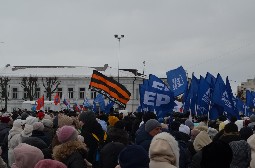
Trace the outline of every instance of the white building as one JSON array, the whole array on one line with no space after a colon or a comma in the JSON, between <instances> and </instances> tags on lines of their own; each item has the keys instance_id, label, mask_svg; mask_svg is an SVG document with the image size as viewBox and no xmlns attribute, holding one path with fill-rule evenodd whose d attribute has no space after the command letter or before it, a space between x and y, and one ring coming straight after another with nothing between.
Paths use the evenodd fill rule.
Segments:
<instances>
[{"instance_id":1,"label":"white building","mask_svg":"<svg viewBox=\"0 0 255 168\"><path fill-rule=\"evenodd\" d=\"M82 106L85 97L89 99L90 102L92 102L96 95L94 92L89 89L89 85L91 76L94 70L98 70L103 74L109 77L113 77L117 81L119 75L119 82L122 84L130 91L131 95L129 102L127 103L126 110L131 111L135 111L139 104L139 86L143 81L144 75L140 74L134 69L120 69L118 74L118 69L110 67L107 64L102 67L71 66L10 66L9 64L4 67L0 69L0 78L7 77L11 80L8 83L8 103L7 110L12 111L22 107L22 103L27 99L26 93L23 88L21 84L22 78L27 77L38 77L36 95L35 100L43 95L44 95L46 101L46 92L43 86L42 78L51 77L56 77L60 84L58 87L58 91L62 99L66 98L71 102L71 107L76 102ZM0 102L0 108L4 108L5 104L3 97ZM60 108L65 108L65 106L61 100ZM53 98L55 94L53 94L52 97Z\"/></svg>"}]
</instances>

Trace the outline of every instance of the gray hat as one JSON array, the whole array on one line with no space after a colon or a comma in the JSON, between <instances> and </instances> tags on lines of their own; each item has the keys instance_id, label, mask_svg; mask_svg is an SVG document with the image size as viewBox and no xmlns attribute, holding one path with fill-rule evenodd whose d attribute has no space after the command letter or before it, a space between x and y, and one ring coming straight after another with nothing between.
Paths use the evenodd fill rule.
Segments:
<instances>
[{"instance_id":1,"label":"gray hat","mask_svg":"<svg viewBox=\"0 0 255 168\"><path fill-rule=\"evenodd\" d=\"M250 117L250 122L255 122L255 115L253 113Z\"/></svg>"},{"instance_id":2,"label":"gray hat","mask_svg":"<svg viewBox=\"0 0 255 168\"><path fill-rule=\"evenodd\" d=\"M185 125L189 127L191 129L195 128L194 127L194 123L190 120L188 118L185 122Z\"/></svg>"},{"instance_id":3,"label":"gray hat","mask_svg":"<svg viewBox=\"0 0 255 168\"><path fill-rule=\"evenodd\" d=\"M154 129L158 127L161 127L161 124L155 119L151 119L147 121L145 125L145 131L148 132L149 132Z\"/></svg>"}]
</instances>

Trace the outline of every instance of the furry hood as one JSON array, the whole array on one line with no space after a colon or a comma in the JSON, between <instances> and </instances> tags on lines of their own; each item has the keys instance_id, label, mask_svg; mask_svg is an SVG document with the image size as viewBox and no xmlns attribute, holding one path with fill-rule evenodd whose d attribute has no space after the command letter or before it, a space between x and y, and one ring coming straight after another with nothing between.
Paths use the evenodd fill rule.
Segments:
<instances>
[{"instance_id":1,"label":"furry hood","mask_svg":"<svg viewBox=\"0 0 255 168\"><path fill-rule=\"evenodd\" d=\"M208 133L204 131L201 131L196 137L193 143L194 147L194 148L197 152L199 151L205 146L211 143L212 141L210 138Z\"/></svg>"},{"instance_id":2,"label":"furry hood","mask_svg":"<svg viewBox=\"0 0 255 168\"><path fill-rule=\"evenodd\" d=\"M166 132L164 132L157 134L152 140L151 145L150 143L149 154L150 160L156 161L159 162L167 162L174 166L179 167L179 150L178 143L173 136Z\"/></svg>"},{"instance_id":3,"label":"furry hood","mask_svg":"<svg viewBox=\"0 0 255 168\"><path fill-rule=\"evenodd\" d=\"M248 138L247 141L247 142L250 146L252 151L255 151L255 134L254 134Z\"/></svg>"},{"instance_id":4,"label":"furry hood","mask_svg":"<svg viewBox=\"0 0 255 168\"><path fill-rule=\"evenodd\" d=\"M65 143L58 145L53 148L53 157L54 159L59 161L63 161L69 157L72 153L76 152L80 152L84 155L84 159L86 157L87 153L87 149L84 143L81 142L77 140L73 140L75 141L69 141Z\"/></svg>"},{"instance_id":5,"label":"furry hood","mask_svg":"<svg viewBox=\"0 0 255 168\"><path fill-rule=\"evenodd\" d=\"M9 131L8 140L9 141L14 135L19 134L24 130L22 128L14 127Z\"/></svg>"}]
</instances>

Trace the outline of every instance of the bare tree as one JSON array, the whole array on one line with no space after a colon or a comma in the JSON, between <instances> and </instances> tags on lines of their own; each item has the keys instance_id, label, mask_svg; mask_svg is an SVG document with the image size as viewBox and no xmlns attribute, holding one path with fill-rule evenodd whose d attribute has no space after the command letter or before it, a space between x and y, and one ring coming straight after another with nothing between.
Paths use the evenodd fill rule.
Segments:
<instances>
[{"instance_id":1,"label":"bare tree","mask_svg":"<svg viewBox=\"0 0 255 168\"><path fill-rule=\"evenodd\" d=\"M1 98L4 99L5 103L5 111L7 110L8 96L8 84L10 80L8 77L0 77L1 94Z\"/></svg>"},{"instance_id":2,"label":"bare tree","mask_svg":"<svg viewBox=\"0 0 255 168\"><path fill-rule=\"evenodd\" d=\"M57 89L60 84L60 81L57 80L57 77L48 77L48 78L46 77L44 81L44 78L42 78L42 82L44 87L46 91L46 99L47 97L50 102L51 100L51 96Z\"/></svg>"},{"instance_id":3,"label":"bare tree","mask_svg":"<svg viewBox=\"0 0 255 168\"><path fill-rule=\"evenodd\" d=\"M36 95L36 88L38 87L37 80L38 82L38 77L34 77L30 76L31 77L23 77L21 83L20 83L23 88L26 93L27 91L27 97L30 101L34 100L34 99Z\"/></svg>"}]
</instances>

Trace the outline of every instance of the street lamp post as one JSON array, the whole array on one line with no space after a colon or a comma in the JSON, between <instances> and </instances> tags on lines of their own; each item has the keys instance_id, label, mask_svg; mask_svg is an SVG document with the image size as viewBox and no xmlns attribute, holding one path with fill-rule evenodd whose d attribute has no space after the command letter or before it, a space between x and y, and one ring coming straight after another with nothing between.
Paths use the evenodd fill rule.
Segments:
<instances>
[{"instance_id":1,"label":"street lamp post","mask_svg":"<svg viewBox=\"0 0 255 168\"><path fill-rule=\"evenodd\" d=\"M119 43L119 47L118 56L118 83L119 81L119 64L120 50L120 41L123 37L124 39L124 35L120 35L120 36L115 34L114 36L117 40L118 38Z\"/></svg>"}]
</instances>

